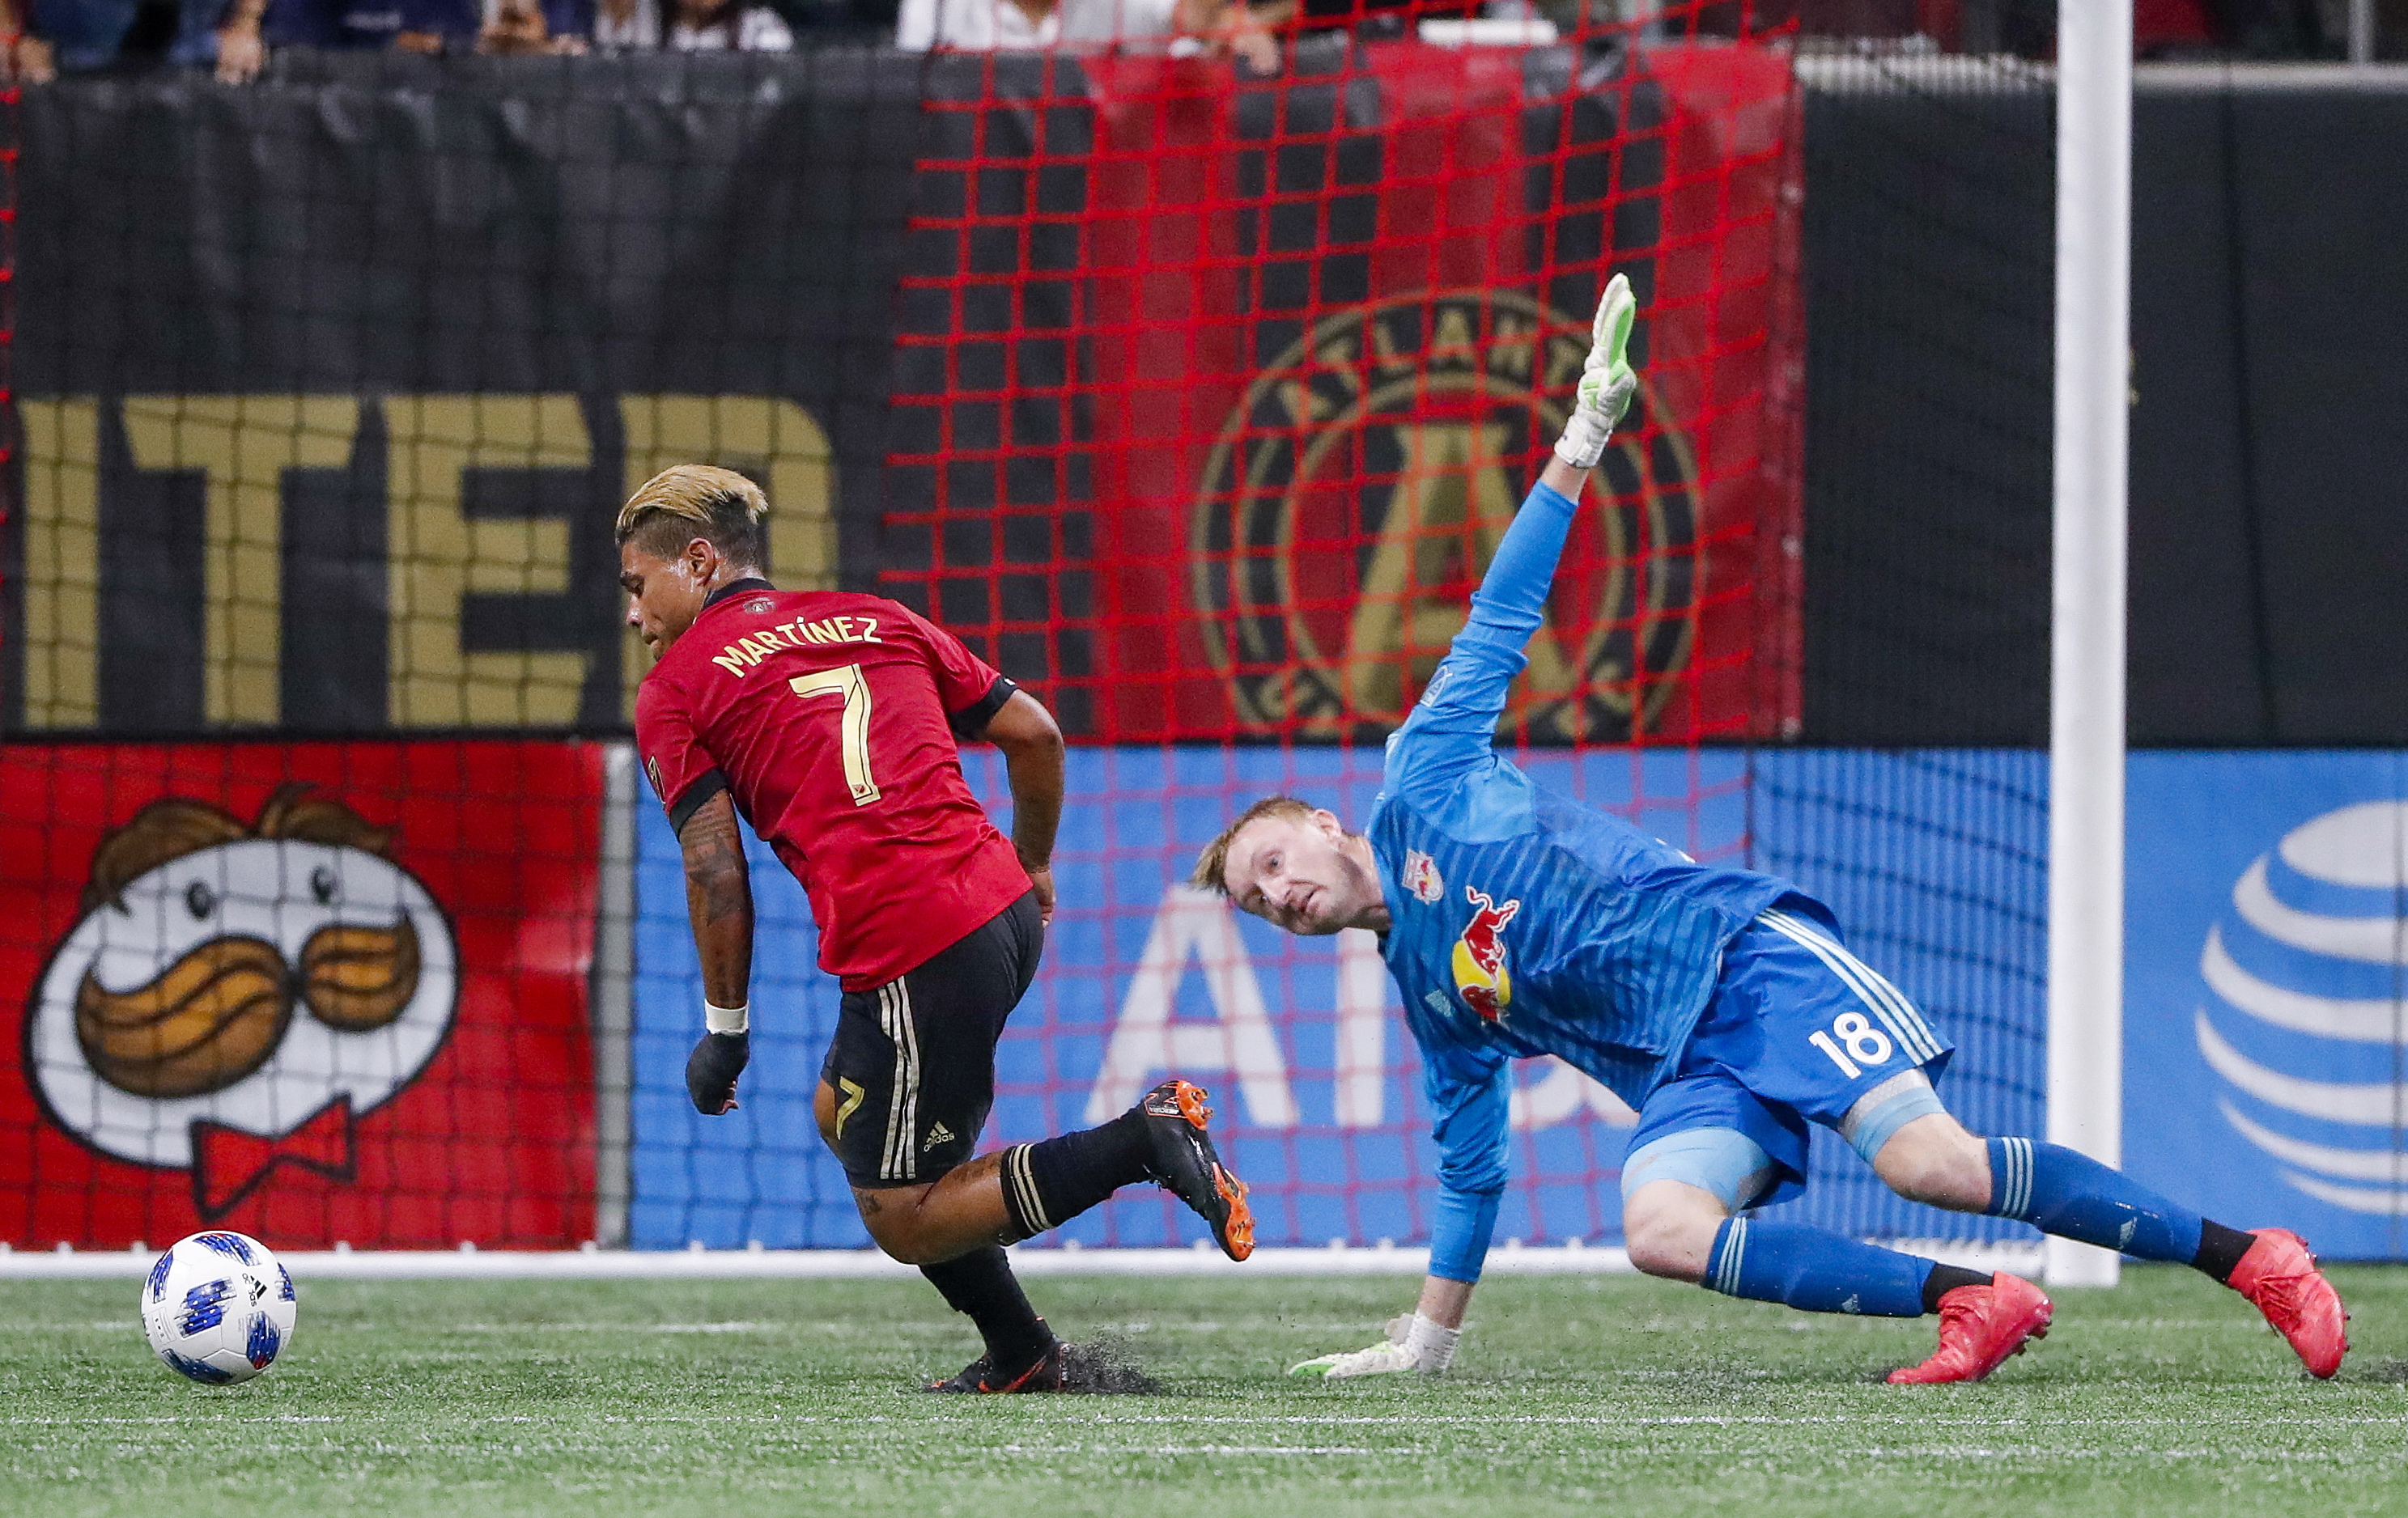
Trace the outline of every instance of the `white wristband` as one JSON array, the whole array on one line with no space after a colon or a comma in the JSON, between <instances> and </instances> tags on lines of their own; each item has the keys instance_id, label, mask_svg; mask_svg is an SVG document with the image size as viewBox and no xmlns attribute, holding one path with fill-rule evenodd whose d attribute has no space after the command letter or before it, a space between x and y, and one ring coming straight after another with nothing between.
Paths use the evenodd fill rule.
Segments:
<instances>
[{"instance_id":1,"label":"white wristband","mask_svg":"<svg viewBox=\"0 0 2408 1518\"><path fill-rule=\"evenodd\" d=\"M1416 1370L1428 1374L1442 1373L1451 1366L1461 1336L1461 1330L1445 1327L1429 1318L1416 1311L1408 1329L1404 1347Z\"/></svg>"},{"instance_id":2,"label":"white wristband","mask_svg":"<svg viewBox=\"0 0 2408 1518\"><path fill-rule=\"evenodd\" d=\"M1574 468L1592 469L1600 462L1611 437L1613 423L1583 409L1574 409L1555 449L1555 456Z\"/></svg>"},{"instance_id":3,"label":"white wristband","mask_svg":"<svg viewBox=\"0 0 2408 1518\"><path fill-rule=\"evenodd\" d=\"M706 1026L710 1033L730 1035L746 1034L749 1028L749 1003L733 1008L723 1008L705 1001Z\"/></svg>"}]
</instances>

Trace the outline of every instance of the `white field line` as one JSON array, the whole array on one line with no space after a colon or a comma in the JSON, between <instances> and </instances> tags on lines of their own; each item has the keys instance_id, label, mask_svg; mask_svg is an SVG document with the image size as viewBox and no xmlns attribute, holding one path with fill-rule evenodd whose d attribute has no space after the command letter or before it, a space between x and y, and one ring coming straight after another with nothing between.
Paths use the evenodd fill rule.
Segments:
<instances>
[{"instance_id":1,"label":"white field line","mask_svg":"<svg viewBox=\"0 0 2408 1518\"><path fill-rule=\"evenodd\" d=\"M1259 1427L1288 1425L1409 1429L1518 1427L1625 1429L1656 1427L1894 1426L1922 1430L1965 1428L2052 1433L2070 1428L2121 1430L2165 1427L2188 1432L2229 1426L2374 1427L2396 1429L2401 1421L2393 1413L2265 1418L2242 1411L2218 1416L2148 1417L1951 1418L1918 1410L1908 1414L1630 1416L1396 1414L1373 1416L1194 1416L1134 1418L1060 1416L1060 1427L1106 1433L1132 1425ZM372 1411L345 1414L236 1414L217 1402L209 1412L195 1414L0 1414L0 1428L180 1425L376 1425L412 1414ZM600 1420L608 1427L700 1428L917 1425L925 1420L879 1416L791 1414L752 1415L733 1412L716 1415L615 1414ZM559 1420L526 1414L455 1418L467 1425L538 1425ZM2302 1451L2250 1458L2336 1458L2332 1451ZM2127 1444L2123 1450L2162 1455L2171 1452ZM2396 1461L2397 1455L2377 1448L2364 1456ZM978 1446L963 1453L1000 1453L1000 1447ZM1124 1452L1142 1447L1096 1445Z\"/></svg>"},{"instance_id":2,"label":"white field line","mask_svg":"<svg viewBox=\"0 0 2408 1518\"><path fill-rule=\"evenodd\" d=\"M873 1250L494 1251L471 1250L413 1252L350 1251L280 1253L279 1256L300 1280L366 1279L908 1279L919 1272ZM1268 1277L1419 1276L1427 1270L1427 1252L1419 1248L1261 1249L1241 1265L1206 1249L1177 1250L1025 1248L1011 1250L1015 1270L1024 1276ZM154 1252L0 1252L0 1280L137 1278L148 1272ZM1628 1253L1618 1247L1508 1245L1490 1251L1485 1275L1583 1275L1631 1273ZM1984 1271L2034 1272L2041 1255L2037 1246L1974 1246L1934 1240L1899 1241L1910 1251Z\"/></svg>"}]
</instances>

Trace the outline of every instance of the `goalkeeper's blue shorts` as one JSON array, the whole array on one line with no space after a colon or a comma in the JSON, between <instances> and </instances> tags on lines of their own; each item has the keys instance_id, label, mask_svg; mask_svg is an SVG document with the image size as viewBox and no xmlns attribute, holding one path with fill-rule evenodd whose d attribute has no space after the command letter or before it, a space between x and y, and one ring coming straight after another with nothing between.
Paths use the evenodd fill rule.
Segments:
<instances>
[{"instance_id":1,"label":"goalkeeper's blue shorts","mask_svg":"<svg viewBox=\"0 0 2408 1518\"><path fill-rule=\"evenodd\" d=\"M1656 1180L1678 1180L1715 1192L1733 1211L1799 1195L1806 1180L1810 1123L1839 1129L1860 1100L1881 1092L1846 1135L1869 1159L1905 1121L1942 1109L1931 1090L1954 1051L1901 993L1848 952L1821 909L1799 896L1775 903L1727 947L1717 987L1670 1080L1646 1098L1624 1166L1624 1194Z\"/></svg>"}]
</instances>

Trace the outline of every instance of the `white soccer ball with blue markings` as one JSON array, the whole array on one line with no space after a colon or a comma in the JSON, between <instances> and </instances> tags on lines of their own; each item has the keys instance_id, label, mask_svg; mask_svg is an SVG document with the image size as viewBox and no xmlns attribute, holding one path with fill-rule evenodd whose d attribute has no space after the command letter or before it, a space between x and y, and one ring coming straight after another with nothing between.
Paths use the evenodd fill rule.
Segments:
<instances>
[{"instance_id":1,"label":"white soccer ball with blue markings","mask_svg":"<svg viewBox=\"0 0 2408 1518\"><path fill-rule=\"evenodd\" d=\"M194 1381L217 1386L247 1381L268 1368L291 1340L298 1302L291 1275L264 1244L245 1235L225 1229L197 1233L175 1244L155 1262L142 1285L141 1312L149 1343L167 1366Z\"/></svg>"}]
</instances>

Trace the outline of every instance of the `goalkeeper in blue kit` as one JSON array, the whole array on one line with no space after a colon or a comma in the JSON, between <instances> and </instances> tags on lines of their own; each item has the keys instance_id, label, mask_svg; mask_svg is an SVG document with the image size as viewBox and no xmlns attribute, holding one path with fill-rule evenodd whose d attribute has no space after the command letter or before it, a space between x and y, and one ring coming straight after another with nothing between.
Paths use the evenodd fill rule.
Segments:
<instances>
[{"instance_id":1,"label":"goalkeeper in blue kit","mask_svg":"<svg viewBox=\"0 0 2408 1518\"><path fill-rule=\"evenodd\" d=\"M1829 910L1784 880L1698 863L1622 821L1541 788L1493 749L1494 730L1535 630L1584 483L1638 386L1624 354L1636 306L1621 276L1604 293L1572 419L1495 555L1461 630L1411 716L1387 742L1383 791L1362 833L1290 796L1257 802L1202 852L1193 880L1293 934L1376 931L1418 1045L1441 1160L1428 1276L1416 1310L1383 1343L1297 1367L1334 1378L1449 1366L1506 1184L1510 1060L1552 1053L1607 1085L1640 1114L1621 1176L1627 1248L1639 1269L1739 1296L1819 1311L1941 1319L1937 1352L1892 1382L1978 1381L2047 1328L2052 1306L2038 1287L2003 1272L1988 1277L1798 1224L1744 1215L1803 1189L1810 1123L1836 1129L1899 1195L1947 1209L2019 1219L2057 1236L2200 1269L2246 1296L2319 1378L2334 1375L2346 1346L2343 1306L2298 1236L2275 1228L2245 1233L2205 1219L2074 1151L2025 1138L1975 1138L1948 1114L1933 1088L1953 1050L1898 989L1849 952Z\"/></svg>"}]
</instances>

